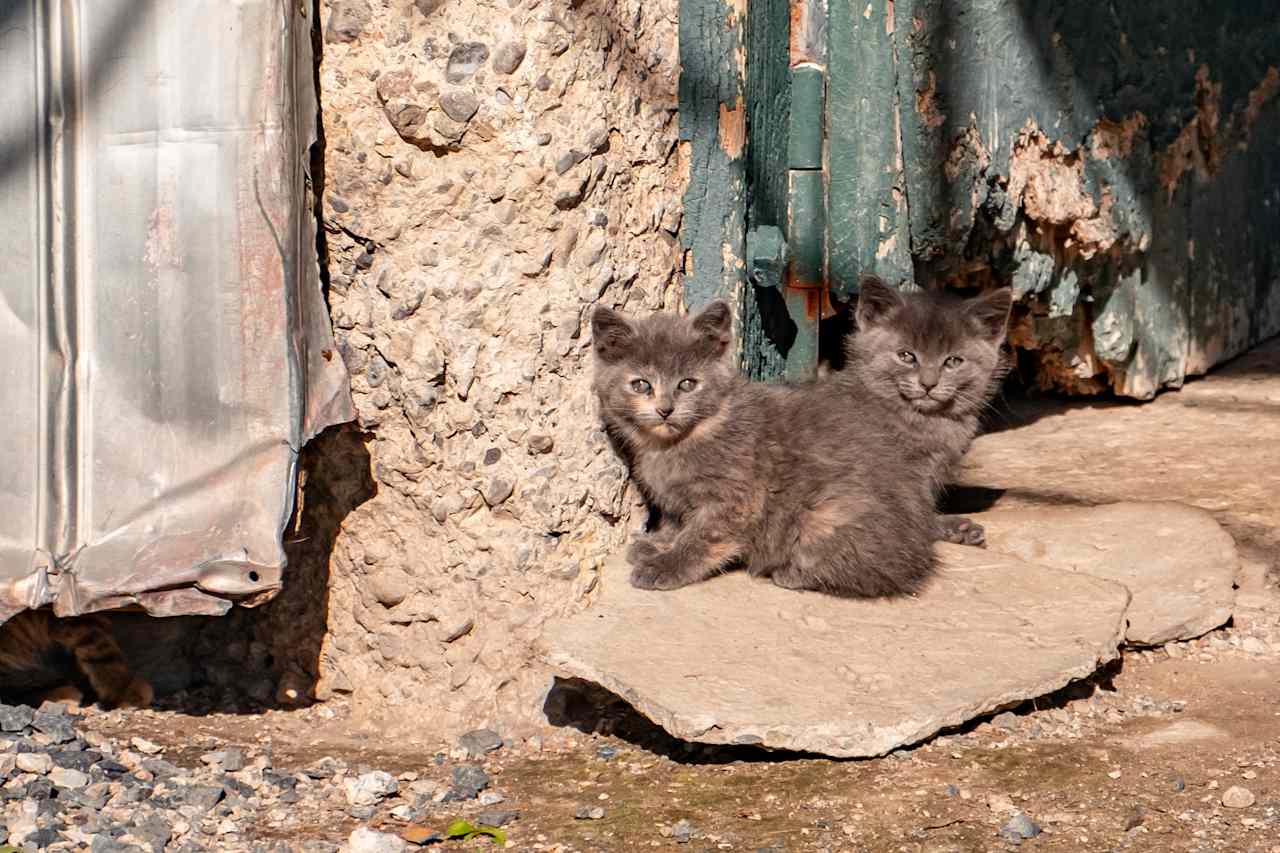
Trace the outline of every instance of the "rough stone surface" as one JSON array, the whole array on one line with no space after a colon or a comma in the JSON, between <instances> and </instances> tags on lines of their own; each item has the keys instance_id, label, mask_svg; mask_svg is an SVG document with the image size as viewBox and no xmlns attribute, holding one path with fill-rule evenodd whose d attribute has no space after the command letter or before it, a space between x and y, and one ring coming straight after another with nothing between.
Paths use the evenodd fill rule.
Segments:
<instances>
[{"instance_id":1,"label":"rough stone surface","mask_svg":"<svg viewBox=\"0 0 1280 853\"><path fill-rule=\"evenodd\" d=\"M441 94L439 101L441 109L453 120L459 122L467 122L475 115L479 108L479 100L473 92L466 90L452 90Z\"/></svg>"},{"instance_id":2,"label":"rough stone surface","mask_svg":"<svg viewBox=\"0 0 1280 853\"><path fill-rule=\"evenodd\" d=\"M453 785L446 796L446 800L468 800L475 799L481 790L487 787L490 781L488 774L480 767L476 765L462 765L454 768L452 774Z\"/></svg>"},{"instance_id":3,"label":"rough stone surface","mask_svg":"<svg viewBox=\"0 0 1280 853\"><path fill-rule=\"evenodd\" d=\"M1248 789L1240 786L1232 786L1223 793L1221 801L1225 807L1235 809L1241 809L1250 807L1255 803L1256 799L1255 795Z\"/></svg>"},{"instance_id":4,"label":"rough stone surface","mask_svg":"<svg viewBox=\"0 0 1280 853\"><path fill-rule=\"evenodd\" d=\"M398 788L395 778L385 771L374 771L344 780L344 792L349 804L356 806L367 806L376 804L386 797L396 792Z\"/></svg>"},{"instance_id":5,"label":"rough stone surface","mask_svg":"<svg viewBox=\"0 0 1280 853\"><path fill-rule=\"evenodd\" d=\"M482 757L486 754L502 747L503 739L496 731L489 729L479 729L465 734L458 740L458 746L467 753L468 757L474 759Z\"/></svg>"},{"instance_id":6,"label":"rough stone surface","mask_svg":"<svg viewBox=\"0 0 1280 853\"><path fill-rule=\"evenodd\" d=\"M493 66L499 73L507 75L513 74L523 62L527 52L527 48L523 41L515 40L504 43L497 48L493 60Z\"/></svg>"},{"instance_id":7,"label":"rough stone surface","mask_svg":"<svg viewBox=\"0 0 1280 853\"><path fill-rule=\"evenodd\" d=\"M1009 556L961 546L939 545L944 570L919 597L900 600L858 601L787 591L737 572L665 594L631 588L625 563L613 561L606 567L601 598L593 608L549 628L543 643L545 659L559 675L588 679L618 694L678 738L709 743L753 744L846 757L881 755L988 712L1058 689L1117 656L1129 594L1121 585L1092 576L1031 565Z\"/></svg>"},{"instance_id":8,"label":"rough stone surface","mask_svg":"<svg viewBox=\"0 0 1280 853\"><path fill-rule=\"evenodd\" d=\"M1272 377L1280 374L1280 337L1204 378L1141 406L1095 404L1049 405L1032 401L1014 404L1001 418L1010 428L978 437L956 474L956 482L997 500L996 508L1061 504L1101 505L1125 501L1180 501L1210 511L1234 538L1246 570L1280 575L1280 554L1274 534L1274 495L1280 494L1280 442L1263 440L1273 432L1280 391Z\"/></svg>"},{"instance_id":9,"label":"rough stone surface","mask_svg":"<svg viewBox=\"0 0 1280 853\"><path fill-rule=\"evenodd\" d=\"M371 20L372 11L368 0L336 0L328 4L329 11L325 33L325 39L329 42L351 42L356 40Z\"/></svg>"},{"instance_id":10,"label":"rough stone surface","mask_svg":"<svg viewBox=\"0 0 1280 853\"><path fill-rule=\"evenodd\" d=\"M1231 616L1235 596L1233 585L1239 562L1233 539L1206 510L1173 502L1128 502L1096 507L1065 507L1001 509L969 516L984 525L989 548L1046 566L1084 572L1119 582L1131 591L1126 640L1133 644L1152 645L1196 637L1225 623Z\"/></svg>"},{"instance_id":11,"label":"rough stone surface","mask_svg":"<svg viewBox=\"0 0 1280 853\"><path fill-rule=\"evenodd\" d=\"M450 53L446 67L446 80L451 83L458 83L464 81L474 75L483 65L489 57L489 49L483 42L468 42L455 46Z\"/></svg>"},{"instance_id":12,"label":"rough stone surface","mask_svg":"<svg viewBox=\"0 0 1280 853\"><path fill-rule=\"evenodd\" d=\"M352 831L348 841L349 853L399 853L407 848L406 843L396 835L380 832L364 827Z\"/></svg>"},{"instance_id":13,"label":"rough stone surface","mask_svg":"<svg viewBox=\"0 0 1280 853\"><path fill-rule=\"evenodd\" d=\"M546 621L587 604L605 556L618 550L643 514L599 426L589 386L589 312L596 302L643 311L679 306L682 257L678 237L661 226L679 218L687 164L676 126L676 0L626 0L604 5L555 0L453 0L445 6L420 2L376 3L356 40L325 44L319 72L324 138L323 174L316 173L337 352L352 373L357 424L327 432L304 452L301 519L285 536L290 575L283 592L251 624L279 668L276 695L290 701L351 695L359 711L388 732L433 731L448 739L485 725L517 738L543 724L539 700L550 675L533 661L531 646ZM592 153L568 175L577 181L558 209L555 161L566 149ZM457 89L475 97L477 106L466 122L455 121L441 106L441 94ZM341 3L321 4L331 16Z\"/></svg>"},{"instance_id":14,"label":"rough stone surface","mask_svg":"<svg viewBox=\"0 0 1280 853\"><path fill-rule=\"evenodd\" d=\"M49 772L49 779L56 786L60 788L77 789L82 788L89 784L89 775L78 770L63 768L57 768Z\"/></svg>"},{"instance_id":15,"label":"rough stone surface","mask_svg":"<svg viewBox=\"0 0 1280 853\"><path fill-rule=\"evenodd\" d=\"M1021 840L1033 838L1039 835L1042 831L1041 827L1033 820L1023 813L1019 812L1013 815L1000 831L1001 837L1016 843Z\"/></svg>"},{"instance_id":16,"label":"rough stone surface","mask_svg":"<svg viewBox=\"0 0 1280 853\"><path fill-rule=\"evenodd\" d=\"M17 732L32 724L34 717L35 710L25 705L8 705L0 704L0 731L9 732Z\"/></svg>"}]
</instances>

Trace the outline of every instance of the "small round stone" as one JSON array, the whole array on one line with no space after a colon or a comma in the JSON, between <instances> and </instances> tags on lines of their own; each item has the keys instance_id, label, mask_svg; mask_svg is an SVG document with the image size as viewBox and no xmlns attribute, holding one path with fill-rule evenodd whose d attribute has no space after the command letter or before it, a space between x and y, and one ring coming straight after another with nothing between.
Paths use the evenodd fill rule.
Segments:
<instances>
[{"instance_id":1,"label":"small round stone","mask_svg":"<svg viewBox=\"0 0 1280 853\"><path fill-rule=\"evenodd\" d=\"M450 53L446 68L446 79L451 83L461 82L475 74L489 57L489 50L485 44L478 42L467 42L457 45Z\"/></svg>"},{"instance_id":2,"label":"small round stone","mask_svg":"<svg viewBox=\"0 0 1280 853\"><path fill-rule=\"evenodd\" d=\"M1002 836L1009 839L1029 839L1038 836L1042 830L1039 824L1023 813L1019 812L1013 815L999 831Z\"/></svg>"},{"instance_id":3,"label":"small round stone","mask_svg":"<svg viewBox=\"0 0 1280 853\"><path fill-rule=\"evenodd\" d=\"M441 95L439 99L440 107L450 119L462 123L469 121L479 109L479 100L474 93L467 90L451 90Z\"/></svg>"},{"instance_id":4,"label":"small round stone","mask_svg":"<svg viewBox=\"0 0 1280 853\"><path fill-rule=\"evenodd\" d=\"M514 73L522 63L526 55L526 47L523 42L511 41L499 45L495 51L493 59L494 69L500 73L508 75Z\"/></svg>"},{"instance_id":5,"label":"small round stone","mask_svg":"<svg viewBox=\"0 0 1280 853\"><path fill-rule=\"evenodd\" d=\"M1239 809L1250 807L1255 803L1256 799L1255 795L1248 789L1241 786L1230 786L1223 794L1221 798L1222 805L1228 808Z\"/></svg>"}]
</instances>

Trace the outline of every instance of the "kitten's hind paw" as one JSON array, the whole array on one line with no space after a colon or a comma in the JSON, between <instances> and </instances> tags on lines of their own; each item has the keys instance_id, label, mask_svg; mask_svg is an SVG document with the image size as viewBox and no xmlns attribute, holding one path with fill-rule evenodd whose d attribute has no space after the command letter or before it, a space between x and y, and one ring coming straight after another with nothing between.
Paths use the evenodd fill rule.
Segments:
<instances>
[{"instance_id":1,"label":"kitten's hind paw","mask_svg":"<svg viewBox=\"0 0 1280 853\"><path fill-rule=\"evenodd\" d=\"M941 516L939 520L940 538L944 541L955 544L986 548L985 530L982 525L967 518L959 516Z\"/></svg>"}]
</instances>

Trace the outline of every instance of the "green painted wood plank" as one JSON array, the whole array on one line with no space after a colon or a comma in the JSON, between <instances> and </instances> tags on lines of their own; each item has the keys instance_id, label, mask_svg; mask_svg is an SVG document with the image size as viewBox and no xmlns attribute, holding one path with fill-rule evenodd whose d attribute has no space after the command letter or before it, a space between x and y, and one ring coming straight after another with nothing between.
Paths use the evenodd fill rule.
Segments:
<instances>
[{"instance_id":1,"label":"green painted wood plank","mask_svg":"<svg viewBox=\"0 0 1280 853\"><path fill-rule=\"evenodd\" d=\"M943 212L945 202L939 175L942 161L944 111L939 102L941 96L937 82L938 68L936 42L944 21L942 0L896 0L895 5L894 49L897 60L895 82L899 108L900 146L903 168L903 182L908 202L909 251L914 259L927 260L944 253L946 248Z\"/></svg>"},{"instance_id":2,"label":"green painted wood plank","mask_svg":"<svg viewBox=\"0 0 1280 853\"><path fill-rule=\"evenodd\" d=\"M887 0L829 0L829 45L826 124L829 165L829 277L834 295L845 300L854 295L859 274L874 273L893 283L908 279L911 274L907 202L900 153L896 80L898 72L893 33L898 24L893 10L904 3Z\"/></svg>"},{"instance_id":3,"label":"green painted wood plank","mask_svg":"<svg viewBox=\"0 0 1280 853\"><path fill-rule=\"evenodd\" d=\"M1152 208L1152 229L1161 237L1149 250L1143 278L1134 295L1134 332L1135 344L1132 358L1123 370L1116 390L1127 396L1149 400L1163 386L1181 387L1184 375L1189 342L1189 293L1188 216L1190 208L1188 194L1184 191L1170 204L1155 204Z\"/></svg>"},{"instance_id":4,"label":"green painted wood plank","mask_svg":"<svg viewBox=\"0 0 1280 853\"><path fill-rule=\"evenodd\" d=\"M1245 300L1251 292L1249 346L1280 333L1280 97L1265 107L1251 129L1248 157L1248 173L1247 218L1250 224L1249 254L1251 259L1250 275L1236 283Z\"/></svg>"},{"instance_id":5,"label":"green painted wood plank","mask_svg":"<svg viewBox=\"0 0 1280 853\"><path fill-rule=\"evenodd\" d=\"M782 226L785 221L787 182L787 138L790 126L789 19L789 0L750 0L745 39L746 55L745 90L748 115L748 137L746 163L748 194L747 225L751 229ZM783 353L794 336L780 288L744 288L742 311L742 357L745 374L756 379L774 379L782 376L786 367Z\"/></svg>"},{"instance_id":6,"label":"green painted wood plank","mask_svg":"<svg viewBox=\"0 0 1280 853\"><path fill-rule=\"evenodd\" d=\"M715 298L727 298L736 303L741 317L745 272L746 169L745 164L746 111L742 70L744 63L743 10L721 0L681 0L679 20L679 138L688 148L691 175L684 197L685 214L681 237L686 253L685 302L692 310Z\"/></svg>"}]
</instances>

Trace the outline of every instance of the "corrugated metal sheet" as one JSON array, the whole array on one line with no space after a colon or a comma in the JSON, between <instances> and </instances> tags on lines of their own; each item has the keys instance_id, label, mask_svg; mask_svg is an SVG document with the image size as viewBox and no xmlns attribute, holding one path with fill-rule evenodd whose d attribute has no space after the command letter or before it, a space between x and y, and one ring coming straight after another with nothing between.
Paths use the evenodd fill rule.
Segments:
<instances>
[{"instance_id":1,"label":"corrugated metal sheet","mask_svg":"<svg viewBox=\"0 0 1280 853\"><path fill-rule=\"evenodd\" d=\"M264 600L279 587L284 558L279 537L291 511L297 451L320 428L352 418L347 376L334 347L319 285L305 172L315 113L308 11L279 0L188 0L180 4L123 0L0 0L0 418L0 620L23 608L49 604L62 615L136 603L158 614L225 611L229 600Z\"/></svg>"}]
</instances>

